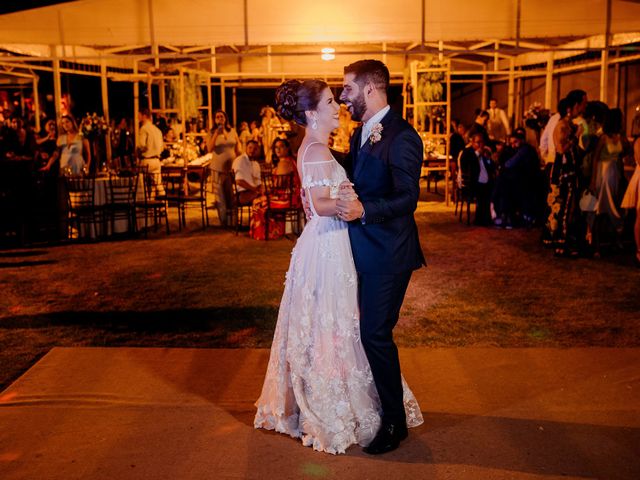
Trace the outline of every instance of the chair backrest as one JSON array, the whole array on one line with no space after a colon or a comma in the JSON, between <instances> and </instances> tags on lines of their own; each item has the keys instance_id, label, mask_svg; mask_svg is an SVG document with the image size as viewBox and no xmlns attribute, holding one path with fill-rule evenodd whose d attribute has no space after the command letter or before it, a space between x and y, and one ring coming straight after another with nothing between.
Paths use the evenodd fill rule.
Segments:
<instances>
[{"instance_id":1,"label":"chair backrest","mask_svg":"<svg viewBox=\"0 0 640 480\"><path fill-rule=\"evenodd\" d=\"M127 204L131 205L135 202L138 180L138 176L136 172L132 170L124 170L109 176L109 185L107 201L108 204Z\"/></svg>"},{"instance_id":2,"label":"chair backrest","mask_svg":"<svg viewBox=\"0 0 640 480\"><path fill-rule=\"evenodd\" d=\"M292 206L292 202L295 194L294 190L295 188L295 172L284 175L280 175L272 174L268 176L265 188L268 197L272 200L277 200L283 203L285 203L290 207Z\"/></svg>"},{"instance_id":3,"label":"chair backrest","mask_svg":"<svg viewBox=\"0 0 640 480\"><path fill-rule=\"evenodd\" d=\"M208 167L204 166L188 166L187 169L187 179L190 184L197 184L199 196L206 199L206 189L208 177L210 171Z\"/></svg>"},{"instance_id":4,"label":"chair backrest","mask_svg":"<svg viewBox=\"0 0 640 480\"><path fill-rule=\"evenodd\" d=\"M67 192L68 207L72 210L77 210L83 208L95 206L95 177L75 176L63 176Z\"/></svg>"},{"instance_id":5,"label":"chair backrest","mask_svg":"<svg viewBox=\"0 0 640 480\"><path fill-rule=\"evenodd\" d=\"M187 169L184 167L171 167L163 166L161 172L161 181L167 196L176 197L183 197L185 194L185 185Z\"/></svg>"}]
</instances>

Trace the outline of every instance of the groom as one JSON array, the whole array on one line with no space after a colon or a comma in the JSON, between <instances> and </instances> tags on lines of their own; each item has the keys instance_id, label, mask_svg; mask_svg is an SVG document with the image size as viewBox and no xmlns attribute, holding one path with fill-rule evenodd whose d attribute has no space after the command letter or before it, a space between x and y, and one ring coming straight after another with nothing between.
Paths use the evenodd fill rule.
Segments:
<instances>
[{"instance_id":1,"label":"groom","mask_svg":"<svg viewBox=\"0 0 640 480\"><path fill-rule=\"evenodd\" d=\"M369 361L382 407L382 425L371 444L363 449L367 454L381 454L396 449L408 433L404 408L399 358L392 332L398 320L401 307L412 272L426 263L419 243L417 227L413 216L419 196L419 180L423 154L423 144L417 132L399 115L391 111L387 101L387 91L389 84L389 70L383 63L376 60L360 60L344 68L343 92L339 98L347 105L353 119L364 123L352 135L350 153L344 166L359 198L355 199L346 192L351 187L343 184L337 205L339 217L349 222L350 239L357 273L362 343Z\"/></svg>"}]
</instances>

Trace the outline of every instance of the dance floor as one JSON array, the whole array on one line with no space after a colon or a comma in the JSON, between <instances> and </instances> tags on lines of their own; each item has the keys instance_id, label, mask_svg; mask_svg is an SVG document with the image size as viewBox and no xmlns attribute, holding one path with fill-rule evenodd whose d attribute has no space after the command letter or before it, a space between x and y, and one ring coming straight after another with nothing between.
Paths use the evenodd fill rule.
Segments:
<instances>
[{"instance_id":1,"label":"dance floor","mask_svg":"<svg viewBox=\"0 0 640 480\"><path fill-rule=\"evenodd\" d=\"M436 349L420 348L401 350L402 369L424 412L426 424L412 431L399 450L379 457L368 456L355 446L339 457L315 452L289 437L252 428L254 400L258 397L269 354L268 350L225 349L89 348L55 348L0 395L0 476L3 480L26 479L301 479L389 479L404 478L469 479L640 478L640 349L509 349L487 348Z\"/></svg>"}]
</instances>

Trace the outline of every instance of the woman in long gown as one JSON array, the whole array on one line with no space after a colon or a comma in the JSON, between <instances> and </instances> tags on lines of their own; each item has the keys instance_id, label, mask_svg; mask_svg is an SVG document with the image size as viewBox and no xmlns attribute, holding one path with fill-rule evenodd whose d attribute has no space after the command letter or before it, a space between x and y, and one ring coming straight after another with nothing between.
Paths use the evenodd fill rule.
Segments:
<instances>
[{"instance_id":1,"label":"woman in long gown","mask_svg":"<svg viewBox=\"0 0 640 480\"><path fill-rule=\"evenodd\" d=\"M328 148L329 135L338 125L338 106L325 82L318 80L284 82L276 93L278 114L287 120L292 119L305 128L305 137L301 145L298 170L313 215L305 227L293 251L282 298L267 371L261 395L256 404L255 427L274 430L302 440L303 445L333 454L342 453L352 444L368 445L376 434L380 425L380 403L368 362L361 344L357 295L357 276L351 251L347 224L337 217L336 203L340 184L347 180L345 170L335 161ZM419 425L424 421L415 397L403 380L405 408L408 428Z\"/></svg>"},{"instance_id":2,"label":"woman in long gown","mask_svg":"<svg viewBox=\"0 0 640 480\"><path fill-rule=\"evenodd\" d=\"M640 267L640 137L637 137L634 142L633 146L634 158L636 164L634 172L630 180L620 207L636 211L636 216L634 226L634 236L636 247L635 262L636 266Z\"/></svg>"},{"instance_id":3,"label":"woman in long gown","mask_svg":"<svg viewBox=\"0 0 640 480\"><path fill-rule=\"evenodd\" d=\"M594 236L594 242L597 254L599 254L600 239L603 217L607 217L615 232L616 243L620 245L624 222L624 216L621 210L620 205L624 192L624 168L623 161L631 152L631 146L623 133L623 117L620 109L616 108L608 111L603 127L603 135L601 136L593 157L590 191L594 193L596 199L594 224L592 229Z\"/></svg>"}]
</instances>

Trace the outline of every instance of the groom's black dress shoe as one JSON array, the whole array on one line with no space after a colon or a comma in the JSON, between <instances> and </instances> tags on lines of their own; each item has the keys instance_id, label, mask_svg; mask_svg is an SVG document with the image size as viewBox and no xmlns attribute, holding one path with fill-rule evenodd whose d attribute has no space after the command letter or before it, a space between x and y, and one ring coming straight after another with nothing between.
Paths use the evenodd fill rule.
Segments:
<instances>
[{"instance_id":1,"label":"groom's black dress shoe","mask_svg":"<svg viewBox=\"0 0 640 480\"><path fill-rule=\"evenodd\" d=\"M401 441L407 438L408 434L407 428L405 424L398 424L386 423L388 424L383 424L373 440L368 446L363 448L363 451L368 454L374 455L386 453L397 449Z\"/></svg>"}]
</instances>

